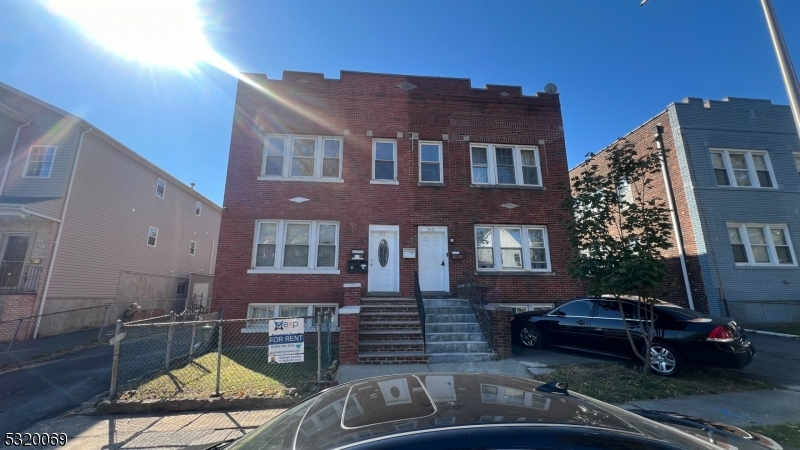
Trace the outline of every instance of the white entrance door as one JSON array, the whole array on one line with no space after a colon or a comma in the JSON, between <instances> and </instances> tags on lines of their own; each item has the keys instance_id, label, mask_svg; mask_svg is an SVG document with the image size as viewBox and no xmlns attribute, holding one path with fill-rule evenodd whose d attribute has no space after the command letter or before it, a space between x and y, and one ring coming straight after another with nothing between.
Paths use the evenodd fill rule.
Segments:
<instances>
[{"instance_id":1,"label":"white entrance door","mask_svg":"<svg viewBox=\"0 0 800 450\"><path fill-rule=\"evenodd\" d=\"M421 291L436 292L440 292L449 291L449 264L447 256L447 227L418 227L419 257L419 278Z\"/></svg>"},{"instance_id":2,"label":"white entrance door","mask_svg":"<svg viewBox=\"0 0 800 450\"><path fill-rule=\"evenodd\" d=\"M386 226L370 225L369 234L369 246L368 292L399 292L399 226Z\"/></svg>"}]
</instances>

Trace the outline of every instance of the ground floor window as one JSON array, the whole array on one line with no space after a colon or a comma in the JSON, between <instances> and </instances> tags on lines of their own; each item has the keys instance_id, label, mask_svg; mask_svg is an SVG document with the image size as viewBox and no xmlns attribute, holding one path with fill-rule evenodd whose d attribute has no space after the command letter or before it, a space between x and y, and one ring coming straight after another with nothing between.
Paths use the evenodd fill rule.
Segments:
<instances>
[{"instance_id":1,"label":"ground floor window","mask_svg":"<svg viewBox=\"0 0 800 450\"><path fill-rule=\"evenodd\" d=\"M338 305L334 303L318 303L286 304L264 303L252 303L248 305L247 319L260 319L248 321L246 328L241 331L246 332L268 332L268 320L276 318L306 317L305 329L307 332L316 330L315 320L310 317L315 317L318 312L326 313L330 313L332 317L332 329L338 330Z\"/></svg>"},{"instance_id":2,"label":"ground floor window","mask_svg":"<svg viewBox=\"0 0 800 450\"><path fill-rule=\"evenodd\" d=\"M541 226L499 225L475 225L476 261L478 271L537 271L546 272L551 271L546 227Z\"/></svg>"},{"instance_id":3,"label":"ground floor window","mask_svg":"<svg viewBox=\"0 0 800 450\"><path fill-rule=\"evenodd\" d=\"M797 265L796 259L787 228L785 224L728 224L728 234L734 258L735 264L752 266L761 265L780 265L784 266Z\"/></svg>"}]
</instances>

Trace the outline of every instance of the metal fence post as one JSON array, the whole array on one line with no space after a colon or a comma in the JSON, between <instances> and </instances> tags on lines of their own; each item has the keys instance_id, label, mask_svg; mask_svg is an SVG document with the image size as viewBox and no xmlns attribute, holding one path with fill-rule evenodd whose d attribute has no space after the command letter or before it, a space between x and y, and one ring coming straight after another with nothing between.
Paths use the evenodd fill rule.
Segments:
<instances>
[{"instance_id":1,"label":"metal fence post","mask_svg":"<svg viewBox=\"0 0 800 450\"><path fill-rule=\"evenodd\" d=\"M98 336L97 341L100 342L104 328L105 321L107 317L108 312L110 305L109 303L106 303L103 316L101 321L100 328Z\"/></svg>"},{"instance_id":2,"label":"metal fence post","mask_svg":"<svg viewBox=\"0 0 800 450\"><path fill-rule=\"evenodd\" d=\"M168 331L168 335L166 347L165 369L169 370L171 351L174 329L175 313L171 311L170 316L170 323Z\"/></svg>"},{"instance_id":3,"label":"metal fence post","mask_svg":"<svg viewBox=\"0 0 800 450\"><path fill-rule=\"evenodd\" d=\"M16 327L15 332L9 343L6 353L9 353L14 342L15 341L23 319L18 319L18 323Z\"/></svg>"},{"instance_id":4,"label":"metal fence post","mask_svg":"<svg viewBox=\"0 0 800 450\"><path fill-rule=\"evenodd\" d=\"M193 354L193 352L196 334L196 324L192 324L192 330L190 344L189 352L190 358Z\"/></svg>"},{"instance_id":5,"label":"metal fence post","mask_svg":"<svg viewBox=\"0 0 800 450\"><path fill-rule=\"evenodd\" d=\"M109 394L109 400L112 400L115 396L117 391L117 387L119 371L120 349L120 341L115 341L114 346L113 359L111 375L111 382ZM115 337L119 335L121 331L122 326L122 322L118 319L116 322Z\"/></svg>"},{"instance_id":6,"label":"metal fence post","mask_svg":"<svg viewBox=\"0 0 800 450\"><path fill-rule=\"evenodd\" d=\"M220 387L221 365L222 345L223 335L223 331L222 320L219 321L218 332L217 364L216 383L215 396L219 397L220 393Z\"/></svg>"},{"instance_id":7,"label":"metal fence post","mask_svg":"<svg viewBox=\"0 0 800 450\"><path fill-rule=\"evenodd\" d=\"M318 383L322 383L322 318L322 313L321 311L316 314L317 340L317 379Z\"/></svg>"}]
</instances>

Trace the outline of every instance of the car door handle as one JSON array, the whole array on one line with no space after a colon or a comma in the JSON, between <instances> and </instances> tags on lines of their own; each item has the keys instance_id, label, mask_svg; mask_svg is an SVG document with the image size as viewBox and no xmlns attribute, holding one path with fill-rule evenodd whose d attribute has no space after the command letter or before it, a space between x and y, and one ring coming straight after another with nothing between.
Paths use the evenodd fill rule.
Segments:
<instances>
[{"instance_id":1,"label":"car door handle","mask_svg":"<svg viewBox=\"0 0 800 450\"><path fill-rule=\"evenodd\" d=\"M587 322L583 320L580 320L578 321L577 322L578 325L583 325L587 324Z\"/></svg>"}]
</instances>

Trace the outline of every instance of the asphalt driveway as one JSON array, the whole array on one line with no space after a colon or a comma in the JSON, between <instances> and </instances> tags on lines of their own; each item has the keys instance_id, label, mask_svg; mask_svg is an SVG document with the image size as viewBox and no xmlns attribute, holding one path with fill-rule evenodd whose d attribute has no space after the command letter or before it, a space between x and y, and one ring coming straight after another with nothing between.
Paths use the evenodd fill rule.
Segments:
<instances>
[{"instance_id":1,"label":"asphalt driveway","mask_svg":"<svg viewBox=\"0 0 800 450\"><path fill-rule=\"evenodd\" d=\"M756 356L751 364L742 369L737 371L752 377L761 379L796 390L800 390L800 338L789 338L747 333L748 337L756 348Z\"/></svg>"}]
</instances>

